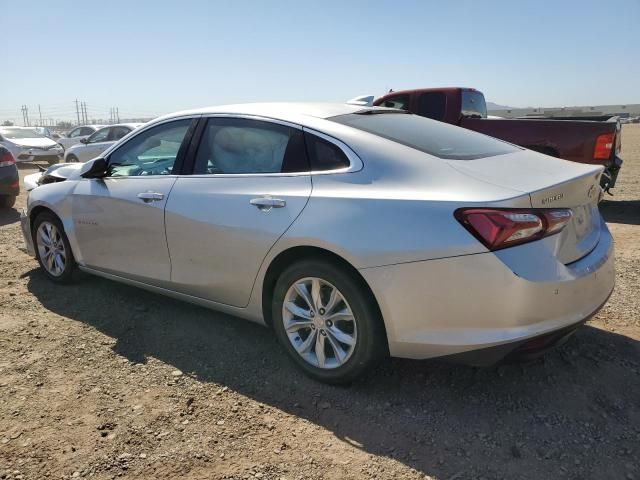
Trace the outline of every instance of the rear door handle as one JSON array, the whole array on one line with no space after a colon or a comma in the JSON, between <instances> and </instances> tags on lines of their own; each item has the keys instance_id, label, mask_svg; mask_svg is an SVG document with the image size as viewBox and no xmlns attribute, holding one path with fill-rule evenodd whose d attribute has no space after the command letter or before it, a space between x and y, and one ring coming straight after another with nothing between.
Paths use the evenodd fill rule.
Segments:
<instances>
[{"instance_id":1,"label":"rear door handle","mask_svg":"<svg viewBox=\"0 0 640 480\"><path fill-rule=\"evenodd\" d=\"M146 203L148 203L156 201L160 201L164 199L164 194L156 192L146 191L148 192L142 192L137 195L138 198L142 200Z\"/></svg>"},{"instance_id":2,"label":"rear door handle","mask_svg":"<svg viewBox=\"0 0 640 480\"><path fill-rule=\"evenodd\" d=\"M281 208L286 206L286 201L282 199L274 198L266 196L264 197L255 198L250 200L250 204L255 206L263 211L267 211L273 208Z\"/></svg>"}]
</instances>

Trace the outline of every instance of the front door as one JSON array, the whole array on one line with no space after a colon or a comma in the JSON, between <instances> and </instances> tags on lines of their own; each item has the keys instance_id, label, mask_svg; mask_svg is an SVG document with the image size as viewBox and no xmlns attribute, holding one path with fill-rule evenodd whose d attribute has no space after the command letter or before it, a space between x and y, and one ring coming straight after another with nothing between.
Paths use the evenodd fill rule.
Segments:
<instances>
[{"instance_id":1,"label":"front door","mask_svg":"<svg viewBox=\"0 0 640 480\"><path fill-rule=\"evenodd\" d=\"M243 307L248 304L253 284L263 260L272 246L294 221L307 203L311 190L311 182L301 129L259 120L215 117L209 119L196 155L194 175L180 177L175 183L166 208L166 223L167 237L172 263L172 286L181 292L228 305Z\"/></svg>"},{"instance_id":2,"label":"front door","mask_svg":"<svg viewBox=\"0 0 640 480\"><path fill-rule=\"evenodd\" d=\"M79 254L79 261L86 266L152 284L165 285L170 278L171 265L165 236L164 210L177 176L173 174L174 165L187 131L192 119L181 119L158 125L133 137L108 156L109 170L106 178L81 180L72 195L72 215Z\"/></svg>"}]
</instances>

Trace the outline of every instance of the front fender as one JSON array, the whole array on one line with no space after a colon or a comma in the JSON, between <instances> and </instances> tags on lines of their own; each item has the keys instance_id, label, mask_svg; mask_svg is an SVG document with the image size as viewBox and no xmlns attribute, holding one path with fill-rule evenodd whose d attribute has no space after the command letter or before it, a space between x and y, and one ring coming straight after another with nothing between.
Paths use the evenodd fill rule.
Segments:
<instances>
[{"instance_id":1,"label":"front fender","mask_svg":"<svg viewBox=\"0 0 640 480\"><path fill-rule=\"evenodd\" d=\"M52 211L60 220L62 224L69 241L74 257L78 263L81 263L81 257L75 235L75 229L72 215L71 202L71 196L76 187L77 181L63 181L55 183L42 185L30 191L27 201L26 215L29 220L29 224L32 225L38 212L44 209Z\"/></svg>"}]
</instances>

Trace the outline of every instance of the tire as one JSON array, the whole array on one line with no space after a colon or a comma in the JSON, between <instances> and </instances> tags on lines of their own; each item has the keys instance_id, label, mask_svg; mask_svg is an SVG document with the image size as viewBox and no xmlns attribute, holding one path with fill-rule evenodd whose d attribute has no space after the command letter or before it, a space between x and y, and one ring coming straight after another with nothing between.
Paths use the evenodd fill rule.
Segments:
<instances>
[{"instance_id":1,"label":"tire","mask_svg":"<svg viewBox=\"0 0 640 480\"><path fill-rule=\"evenodd\" d=\"M15 204L17 196L7 195L0 195L0 208L12 208Z\"/></svg>"},{"instance_id":2,"label":"tire","mask_svg":"<svg viewBox=\"0 0 640 480\"><path fill-rule=\"evenodd\" d=\"M280 276L275 285L272 306L273 326L278 339L294 362L309 376L319 381L334 384L342 384L351 382L375 365L387 352L386 337L382 320L370 293L360 280L340 266L319 259L310 259L297 262L286 269ZM314 279L318 281L320 302L313 301ZM335 305L330 309L332 288L337 290ZM311 305L296 287L303 286ZM306 318L292 313L290 309L306 314ZM349 312L353 315L335 315L336 311ZM299 353L296 348L303 350L309 349L304 353ZM336 345L342 352L336 353ZM285 322L291 329L287 332ZM284 310L285 301L289 307ZM319 365L324 361L324 369ZM341 343L347 340L354 343ZM354 320L344 320L350 317Z\"/></svg>"},{"instance_id":3,"label":"tire","mask_svg":"<svg viewBox=\"0 0 640 480\"><path fill-rule=\"evenodd\" d=\"M61 222L52 212L46 211L39 214L36 218L32 228L32 232L34 244L38 261L46 276L52 281L56 283L65 284L71 283L76 264L69 242ZM49 242L46 241L45 236L41 235L41 229L44 234L48 234L50 238ZM50 252L53 250L52 256L47 256L45 252Z\"/></svg>"},{"instance_id":4,"label":"tire","mask_svg":"<svg viewBox=\"0 0 640 480\"><path fill-rule=\"evenodd\" d=\"M66 159L66 162L71 163L75 163L79 162L78 158L74 155L73 154L69 154Z\"/></svg>"}]
</instances>

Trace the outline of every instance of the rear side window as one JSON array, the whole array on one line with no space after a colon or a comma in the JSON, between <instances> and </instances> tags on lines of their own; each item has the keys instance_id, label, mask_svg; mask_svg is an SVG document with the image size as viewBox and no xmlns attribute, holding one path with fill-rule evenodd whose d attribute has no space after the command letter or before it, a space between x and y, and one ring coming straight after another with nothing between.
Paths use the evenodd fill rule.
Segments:
<instances>
[{"instance_id":1,"label":"rear side window","mask_svg":"<svg viewBox=\"0 0 640 480\"><path fill-rule=\"evenodd\" d=\"M486 118L487 116L486 102L482 93L478 91L467 90L462 90L462 95L461 115L464 117L479 118Z\"/></svg>"},{"instance_id":2,"label":"rear side window","mask_svg":"<svg viewBox=\"0 0 640 480\"><path fill-rule=\"evenodd\" d=\"M350 163L344 152L336 145L315 135L305 132L305 142L307 147L307 151L312 171L326 171L342 169L350 166Z\"/></svg>"},{"instance_id":3,"label":"rear side window","mask_svg":"<svg viewBox=\"0 0 640 480\"><path fill-rule=\"evenodd\" d=\"M111 137L110 135L110 140L118 140L122 138L128 134L132 130L127 127L113 127L112 130Z\"/></svg>"},{"instance_id":4,"label":"rear side window","mask_svg":"<svg viewBox=\"0 0 640 480\"><path fill-rule=\"evenodd\" d=\"M446 103L446 97L444 93L440 92L425 92L420 95L419 100L418 115L440 121L444 119Z\"/></svg>"},{"instance_id":5,"label":"rear side window","mask_svg":"<svg viewBox=\"0 0 640 480\"><path fill-rule=\"evenodd\" d=\"M408 111L409 109L410 96L406 94L398 95L393 97L387 98L378 106L399 109Z\"/></svg>"},{"instance_id":6,"label":"rear side window","mask_svg":"<svg viewBox=\"0 0 640 480\"><path fill-rule=\"evenodd\" d=\"M203 133L197 153L194 174L256 174L298 172L304 172L310 170L305 152L303 135L301 130L279 124L257 120L237 118L210 118Z\"/></svg>"},{"instance_id":7,"label":"rear side window","mask_svg":"<svg viewBox=\"0 0 640 480\"><path fill-rule=\"evenodd\" d=\"M458 127L424 118L416 115L400 113L378 113L374 114L350 114L331 117L330 120L373 134L443 159L462 160L470 160L509 153L518 151L519 148L491 137Z\"/></svg>"}]
</instances>

